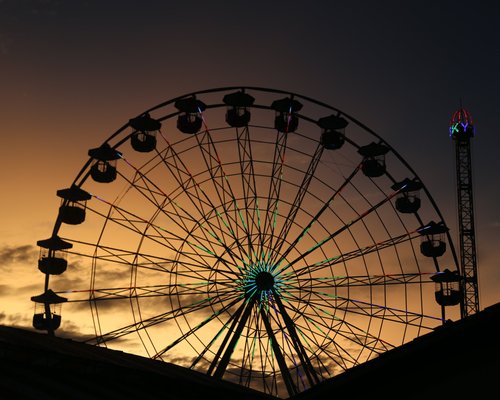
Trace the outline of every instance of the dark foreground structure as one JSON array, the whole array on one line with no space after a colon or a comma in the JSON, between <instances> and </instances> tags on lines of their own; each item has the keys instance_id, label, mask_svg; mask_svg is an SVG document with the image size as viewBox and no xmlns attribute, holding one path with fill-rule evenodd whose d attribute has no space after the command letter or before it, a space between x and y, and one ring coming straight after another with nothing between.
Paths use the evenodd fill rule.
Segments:
<instances>
[{"instance_id":1,"label":"dark foreground structure","mask_svg":"<svg viewBox=\"0 0 500 400\"><path fill-rule=\"evenodd\" d=\"M0 326L0 399L51 399L93 399L161 399L166 400L209 399L262 400L275 398L232 383L215 379L211 377L179 366L126 353L24 330L4 326Z\"/></svg>"},{"instance_id":2,"label":"dark foreground structure","mask_svg":"<svg viewBox=\"0 0 500 400\"><path fill-rule=\"evenodd\" d=\"M297 400L328 399L406 399L496 399L500 397L500 302L476 314L455 322L450 322L431 333L422 336L411 342L383 354L338 376L324 382L294 397Z\"/></svg>"},{"instance_id":3,"label":"dark foreground structure","mask_svg":"<svg viewBox=\"0 0 500 400\"><path fill-rule=\"evenodd\" d=\"M168 399L271 399L269 396L174 365L121 352L87 345L73 341L10 327L0 326L0 399ZM500 375L500 302L478 313L456 322L451 322L433 332L367 362L295 396L296 400L362 398L405 399L467 399L498 398Z\"/></svg>"}]
</instances>

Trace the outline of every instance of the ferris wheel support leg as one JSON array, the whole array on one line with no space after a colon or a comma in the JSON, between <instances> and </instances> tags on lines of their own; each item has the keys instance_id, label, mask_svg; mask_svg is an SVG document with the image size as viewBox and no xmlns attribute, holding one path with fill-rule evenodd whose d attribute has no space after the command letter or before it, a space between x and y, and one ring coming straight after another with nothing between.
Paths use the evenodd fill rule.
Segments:
<instances>
[{"instance_id":1,"label":"ferris wheel support leg","mask_svg":"<svg viewBox=\"0 0 500 400\"><path fill-rule=\"evenodd\" d=\"M307 376L310 386L314 386L316 384L320 382L318 375L306 353L305 349L298 335L293 321L288 314L279 296L275 294L274 298L275 298L279 310L283 318L288 331L292 340L293 344L303 366L305 372Z\"/></svg>"},{"instance_id":2,"label":"ferris wheel support leg","mask_svg":"<svg viewBox=\"0 0 500 400\"><path fill-rule=\"evenodd\" d=\"M230 338L232 333L235 328L239 318L245 307L245 303L243 303L238 309L233 316L231 325L228 330L224 339L219 347L219 349L212 362L207 372L207 375L211 375L214 369L217 365L217 363L220 358L222 353L226 347L226 345Z\"/></svg>"},{"instance_id":3,"label":"ferris wheel support leg","mask_svg":"<svg viewBox=\"0 0 500 400\"><path fill-rule=\"evenodd\" d=\"M287 366L281 350L279 346L278 342L275 336L266 313L263 306L261 308L261 314L265 327L270 339L274 354L275 355L287 390L290 397L297 394L298 392L296 385L294 383L289 370Z\"/></svg>"},{"instance_id":4,"label":"ferris wheel support leg","mask_svg":"<svg viewBox=\"0 0 500 400\"><path fill-rule=\"evenodd\" d=\"M213 376L220 379L222 378L226 370L233 352L250 315L255 302L255 297L252 297L248 302L244 303L245 309L231 340L225 351L223 356L217 367L217 368ZM216 359L213 360L216 362Z\"/></svg>"}]
</instances>

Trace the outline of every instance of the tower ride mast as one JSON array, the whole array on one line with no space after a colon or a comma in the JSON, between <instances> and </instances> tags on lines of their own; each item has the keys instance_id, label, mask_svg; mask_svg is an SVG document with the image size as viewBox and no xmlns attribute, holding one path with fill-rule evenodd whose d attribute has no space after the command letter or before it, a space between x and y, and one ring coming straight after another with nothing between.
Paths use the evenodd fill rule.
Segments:
<instances>
[{"instance_id":1,"label":"tower ride mast","mask_svg":"<svg viewBox=\"0 0 500 400\"><path fill-rule=\"evenodd\" d=\"M477 272L477 262L474 220L472 174L471 145L471 139L475 134L475 130L470 113L462 107L453 114L449 127L450 136L455 142L456 177L457 191L459 232L460 246L460 263L462 279L461 289L463 294L461 308L461 314L462 318L473 314L479 311L479 302Z\"/></svg>"}]
</instances>

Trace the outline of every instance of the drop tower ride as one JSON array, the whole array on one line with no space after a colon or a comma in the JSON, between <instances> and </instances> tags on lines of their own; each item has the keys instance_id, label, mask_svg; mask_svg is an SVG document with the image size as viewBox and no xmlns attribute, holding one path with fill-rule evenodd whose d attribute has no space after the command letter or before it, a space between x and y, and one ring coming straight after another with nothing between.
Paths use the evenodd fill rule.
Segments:
<instances>
[{"instance_id":1,"label":"drop tower ride","mask_svg":"<svg viewBox=\"0 0 500 400\"><path fill-rule=\"evenodd\" d=\"M474 218L473 199L472 172L471 147L471 140L475 134L475 130L471 116L468 111L462 107L453 114L450 123L449 132L451 138L455 143L456 181L457 189L458 217L460 248L460 264L462 279L461 289L462 293L461 316L463 318L478 312L479 308L476 247Z\"/></svg>"}]
</instances>

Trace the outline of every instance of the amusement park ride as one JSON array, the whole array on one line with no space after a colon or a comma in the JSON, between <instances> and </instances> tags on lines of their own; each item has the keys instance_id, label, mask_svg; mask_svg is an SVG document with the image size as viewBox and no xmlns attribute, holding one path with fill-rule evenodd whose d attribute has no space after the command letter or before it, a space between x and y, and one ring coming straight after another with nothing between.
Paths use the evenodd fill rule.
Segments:
<instances>
[{"instance_id":1,"label":"amusement park ride","mask_svg":"<svg viewBox=\"0 0 500 400\"><path fill-rule=\"evenodd\" d=\"M301 95L273 89L247 87L209 89L171 99L133 118L98 147L88 151L89 159L69 188L57 191L61 203L51 238L37 242L41 250L37 268L45 275L44 292L31 298L36 304L33 326L52 335L61 326L61 303L87 304L94 326L92 344L107 346L121 342L114 339L138 337L147 357L168 361L169 355L190 354L187 367L275 395L285 392L290 396L435 328L446 321L445 308L459 305L462 318L479 311L473 207L470 140L475 134L470 114L462 108L452 115L450 137L455 140L460 244L460 263L440 212L424 184L409 165L383 138L354 118L332 106ZM69 271L68 254L89 266L74 273L90 276L90 288L52 288L51 279ZM92 240L64 228L84 224L100 224ZM109 306L130 308L131 319L118 322ZM112 187L120 180L122 184L115 201L103 187ZM450 249L452 257L441 267L439 259Z\"/></svg>"},{"instance_id":2,"label":"amusement park ride","mask_svg":"<svg viewBox=\"0 0 500 400\"><path fill-rule=\"evenodd\" d=\"M475 134L475 130L471 116L468 111L462 107L454 113L450 123L450 136L455 142L456 179L458 206L458 220L460 247L460 267L462 292L461 297L462 304L461 309L461 315L464 317L477 313L480 309L479 304L475 232L473 200L472 170L471 147L471 140Z\"/></svg>"}]
</instances>

